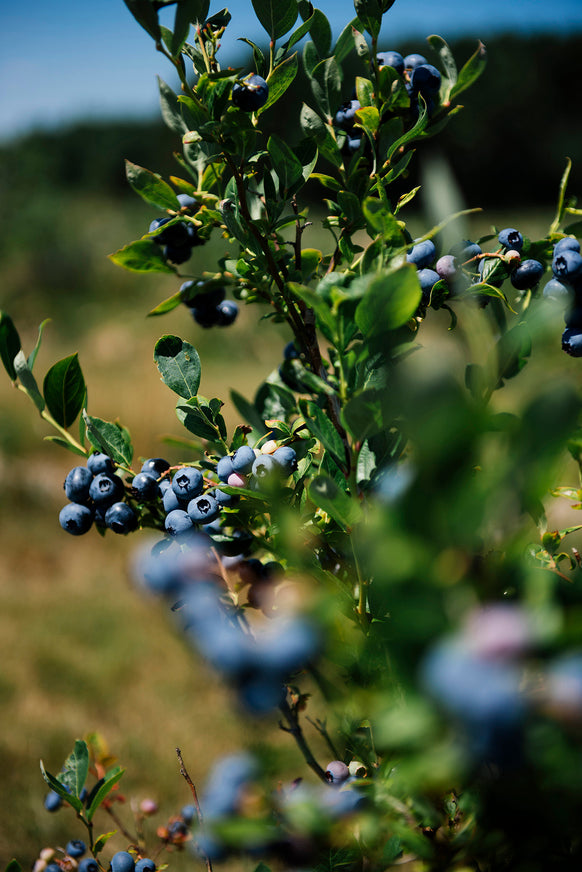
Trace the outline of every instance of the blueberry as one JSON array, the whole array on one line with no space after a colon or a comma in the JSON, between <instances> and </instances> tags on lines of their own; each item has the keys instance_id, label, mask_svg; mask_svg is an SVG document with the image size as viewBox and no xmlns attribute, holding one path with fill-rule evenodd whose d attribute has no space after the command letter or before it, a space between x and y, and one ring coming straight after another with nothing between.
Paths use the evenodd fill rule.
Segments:
<instances>
[{"instance_id":1,"label":"blueberry","mask_svg":"<svg viewBox=\"0 0 582 872\"><path fill-rule=\"evenodd\" d=\"M105 506L117 501L123 496L123 481L116 475L110 475L103 473L99 473L93 480L90 486L89 495L97 506Z\"/></svg>"},{"instance_id":2,"label":"blueberry","mask_svg":"<svg viewBox=\"0 0 582 872\"><path fill-rule=\"evenodd\" d=\"M81 839L75 839L68 842L65 849L67 855L76 859L83 856L86 852L86 845Z\"/></svg>"},{"instance_id":3,"label":"blueberry","mask_svg":"<svg viewBox=\"0 0 582 872\"><path fill-rule=\"evenodd\" d=\"M62 872L62 868L58 863L54 862L49 862L45 868L45 872Z\"/></svg>"},{"instance_id":4,"label":"blueberry","mask_svg":"<svg viewBox=\"0 0 582 872\"><path fill-rule=\"evenodd\" d=\"M330 783L338 786L344 783L349 778L350 774L348 766L343 762L338 760L334 760L327 765L325 773L326 780Z\"/></svg>"},{"instance_id":5,"label":"blueberry","mask_svg":"<svg viewBox=\"0 0 582 872\"><path fill-rule=\"evenodd\" d=\"M195 198L188 194L184 193L180 193L176 196L179 202L182 209L188 209L189 211L193 211L198 207L198 202Z\"/></svg>"},{"instance_id":6,"label":"blueberry","mask_svg":"<svg viewBox=\"0 0 582 872\"><path fill-rule=\"evenodd\" d=\"M299 358L299 352L296 346L294 341L292 340L285 346L283 352L283 356L284 360L288 360L295 359Z\"/></svg>"},{"instance_id":7,"label":"blueberry","mask_svg":"<svg viewBox=\"0 0 582 872\"><path fill-rule=\"evenodd\" d=\"M562 349L571 356L576 357L582 357L582 328L567 327L563 332L562 337Z\"/></svg>"},{"instance_id":8,"label":"blueberry","mask_svg":"<svg viewBox=\"0 0 582 872\"><path fill-rule=\"evenodd\" d=\"M580 253L580 244L578 240L574 237L566 236L559 240L554 246L553 251L554 255L558 254L566 250L571 250Z\"/></svg>"},{"instance_id":9,"label":"blueberry","mask_svg":"<svg viewBox=\"0 0 582 872\"><path fill-rule=\"evenodd\" d=\"M243 445L237 449L232 458L232 463L233 471L244 474L250 473L255 459L255 455L254 450L247 445Z\"/></svg>"},{"instance_id":10,"label":"blueberry","mask_svg":"<svg viewBox=\"0 0 582 872\"><path fill-rule=\"evenodd\" d=\"M190 295L195 289L204 287L206 283L202 281L196 281L190 280L182 284L180 288L181 296L185 303L192 308L205 309L203 308L214 309L225 299L225 289L222 287L215 287L209 290L195 294L190 299Z\"/></svg>"},{"instance_id":11,"label":"blueberry","mask_svg":"<svg viewBox=\"0 0 582 872\"><path fill-rule=\"evenodd\" d=\"M552 263L552 271L557 278L570 281L579 278L582 274L582 256L576 251L569 249L564 249L555 254Z\"/></svg>"},{"instance_id":12,"label":"blueberry","mask_svg":"<svg viewBox=\"0 0 582 872\"><path fill-rule=\"evenodd\" d=\"M220 480L224 482L227 482L230 475L235 472L233 464L233 456L227 455L220 458L217 464L216 472Z\"/></svg>"},{"instance_id":13,"label":"blueberry","mask_svg":"<svg viewBox=\"0 0 582 872\"><path fill-rule=\"evenodd\" d=\"M235 505L240 498L236 495L232 494L228 494L221 490L216 487L213 492L214 497L220 507L229 507Z\"/></svg>"},{"instance_id":14,"label":"blueberry","mask_svg":"<svg viewBox=\"0 0 582 872\"><path fill-rule=\"evenodd\" d=\"M116 502L107 508L105 515L105 525L114 532L118 534L125 534L134 530L137 526L138 519L133 509L127 503L121 502Z\"/></svg>"},{"instance_id":15,"label":"blueberry","mask_svg":"<svg viewBox=\"0 0 582 872\"><path fill-rule=\"evenodd\" d=\"M101 452L95 451L87 458L87 467L93 476L94 476L100 473L105 473L110 475L115 472L115 467L113 462L109 456Z\"/></svg>"},{"instance_id":16,"label":"blueberry","mask_svg":"<svg viewBox=\"0 0 582 872\"><path fill-rule=\"evenodd\" d=\"M205 239L200 236L197 227L192 223L188 223L187 228L188 244L191 248L199 246L204 244Z\"/></svg>"},{"instance_id":17,"label":"blueberry","mask_svg":"<svg viewBox=\"0 0 582 872\"><path fill-rule=\"evenodd\" d=\"M232 90L232 100L233 104L244 111L249 112L256 111L266 104L268 97L269 87L266 81L260 75L254 74L246 77L242 82L235 83Z\"/></svg>"},{"instance_id":18,"label":"blueberry","mask_svg":"<svg viewBox=\"0 0 582 872\"><path fill-rule=\"evenodd\" d=\"M411 75L411 84L414 93L419 93L425 96L433 96L439 93L441 82L441 75L438 69L434 66L430 64L421 64L414 68Z\"/></svg>"},{"instance_id":19,"label":"blueberry","mask_svg":"<svg viewBox=\"0 0 582 872\"><path fill-rule=\"evenodd\" d=\"M78 872L100 872L100 868L98 862L93 858L89 857L80 861L78 868Z\"/></svg>"},{"instance_id":20,"label":"blueberry","mask_svg":"<svg viewBox=\"0 0 582 872\"><path fill-rule=\"evenodd\" d=\"M165 472L170 469L170 464L164 458L150 458L145 460L141 468L141 472L153 475L157 478Z\"/></svg>"},{"instance_id":21,"label":"blueberry","mask_svg":"<svg viewBox=\"0 0 582 872\"><path fill-rule=\"evenodd\" d=\"M260 672L246 676L237 684L238 698L242 706L249 712L255 715L265 715L277 708L285 701L286 689L278 676L268 672L264 674Z\"/></svg>"},{"instance_id":22,"label":"blueberry","mask_svg":"<svg viewBox=\"0 0 582 872\"><path fill-rule=\"evenodd\" d=\"M59 521L62 528L69 533L76 536L85 534L90 528L93 522L93 512L86 506L72 502L63 507L59 514Z\"/></svg>"},{"instance_id":23,"label":"blueberry","mask_svg":"<svg viewBox=\"0 0 582 872\"><path fill-rule=\"evenodd\" d=\"M573 291L571 287L566 283L562 282L555 278L553 278L548 281L543 290L543 296L549 299L567 303L572 299Z\"/></svg>"},{"instance_id":24,"label":"blueberry","mask_svg":"<svg viewBox=\"0 0 582 872\"><path fill-rule=\"evenodd\" d=\"M164 511L168 513L174 510L183 508L183 501L179 499L171 486L163 494L162 500Z\"/></svg>"},{"instance_id":25,"label":"blueberry","mask_svg":"<svg viewBox=\"0 0 582 872\"><path fill-rule=\"evenodd\" d=\"M209 523L216 519L220 513L220 506L215 498L209 494L205 494L196 497L188 503L187 512L192 521L196 524L205 523Z\"/></svg>"},{"instance_id":26,"label":"blueberry","mask_svg":"<svg viewBox=\"0 0 582 872\"><path fill-rule=\"evenodd\" d=\"M355 113L360 107L359 101L354 99L345 101L335 115L334 121L337 127L349 133L349 132L353 131L356 120Z\"/></svg>"},{"instance_id":27,"label":"blueberry","mask_svg":"<svg viewBox=\"0 0 582 872\"><path fill-rule=\"evenodd\" d=\"M427 59L423 56L417 53L413 53L404 57L403 62L406 70L413 70L421 65L425 65L428 63Z\"/></svg>"},{"instance_id":28,"label":"blueberry","mask_svg":"<svg viewBox=\"0 0 582 872\"><path fill-rule=\"evenodd\" d=\"M64 488L67 498L74 502L81 503L86 502L89 498L89 494L90 486L93 480L93 476L90 470L84 466L77 466L70 470L65 479Z\"/></svg>"},{"instance_id":29,"label":"blueberry","mask_svg":"<svg viewBox=\"0 0 582 872\"><path fill-rule=\"evenodd\" d=\"M170 535L177 536L193 530L193 523L186 511L180 509L176 509L169 512L165 520L165 529Z\"/></svg>"},{"instance_id":30,"label":"blueberry","mask_svg":"<svg viewBox=\"0 0 582 872\"><path fill-rule=\"evenodd\" d=\"M352 137L348 136L346 144L346 147L349 154L353 154L358 151L361 145L362 141L361 137Z\"/></svg>"},{"instance_id":31,"label":"blueberry","mask_svg":"<svg viewBox=\"0 0 582 872\"><path fill-rule=\"evenodd\" d=\"M417 275L420 284L423 297L425 301L429 299L433 287L441 278L437 272L431 269L424 268L418 270Z\"/></svg>"},{"instance_id":32,"label":"blueberry","mask_svg":"<svg viewBox=\"0 0 582 872\"><path fill-rule=\"evenodd\" d=\"M191 499L201 493L204 485L202 472L194 467L181 467L176 472L172 481L172 488L175 494L181 499Z\"/></svg>"},{"instance_id":33,"label":"blueberry","mask_svg":"<svg viewBox=\"0 0 582 872\"><path fill-rule=\"evenodd\" d=\"M131 854L124 851L118 851L111 859L110 867L112 872L134 872L135 868L135 861Z\"/></svg>"},{"instance_id":34,"label":"blueberry","mask_svg":"<svg viewBox=\"0 0 582 872\"><path fill-rule=\"evenodd\" d=\"M507 249L513 249L521 252L523 245L523 238L521 233L514 228L505 228L499 233L498 238L499 243Z\"/></svg>"},{"instance_id":35,"label":"blueberry","mask_svg":"<svg viewBox=\"0 0 582 872\"><path fill-rule=\"evenodd\" d=\"M165 245L163 251L165 259L172 263L177 264L185 263L191 257L191 245L187 236L187 242L183 245Z\"/></svg>"},{"instance_id":36,"label":"blueberry","mask_svg":"<svg viewBox=\"0 0 582 872\"><path fill-rule=\"evenodd\" d=\"M196 810L195 806L191 804L186 804L188 805L183 806L180 813L185 823L190 824L196 815Z\"/></svg>"},{"instance_id":37,"label":"blueberry","mask_svg":"<svg viewBox=\"0 0 582 872\"><path fill-rule=\"evenodd\" d=\"M144 858L137 861L135 865L135 872L155 872L156 868L156 865L154 861L148 858Z\"/></svg>"},{"instance_id":38,"label":"blueberry","mask_svg":"<svg viewBox=\"0 0 582 872\"><path fill-rule=\"evenodd\" d=\"M155 475L148 472L140 472L132 480L130 488L130 492L133 497L140 500L149 501L156 499L160 493L158 483Z\"/></svg>"},{"instance_id":39,"label":"blueberry","mask_svg":"<svg viewBox=\"0 0 582 872\"><path fill-rule=\"evenodd\" d=\"M255 458L252 468L252 473L258 480L264 480L269 478L277 468L277 464L272 455L262 454Z\"/></svg>"},{"instance_id":40,"label":"blueberry","mask_svg":"<svg viewBox=\"0 0 582 872\"><path fill-rule=\"evenodd\" d=\"M185 246L189 246L187 227L184 221L180 221L165 229L160 233L152 238L161 245L181 248ZM169 218L162 218L158 219L154 219L150 225L150 232L156 230L165 225L173 219Z\"/></svg>"},{"instance_id":41,"label":"blueberry","mask_svg":"<svg viewBox=\"0 0 582 872\"><path fill-rule=\"evenodd\" d=\"M565 322L567 327L573 328L582 329L582 307L579 306L575 306L566 313L565 318Z\"/></svg>"},{"instance_id":42,"label":"blueberry","mask_svg":"<svg viewBox=\"0 0 582 872\"><path fill-rule=\"evenodd\" d=\"M532 288L539 283L544 273L545 269L544 265L540 262L534 259L525 259L511 274L510 279L513 287L519 290L524 290Z\"/></svg>"},{"instance_id":43,"label":"blueberry","mask_svg":"<svg viewBox=\"0 0 582 872\"><path fill-rule=\"evenodd\" d=\"M419 270L429 266L434 261L436 254L436 249L434 243L430 240L425 240L414 245L407 255L407 262L416 265Z\"/></svg>"},{"instance_id":44,"label":"blueberry","mask_svg":"<svg viewBox=\"0 0 582 872\"><path fill-rule=\"evenodd\" d=\"M191 309L192 316L197 324L205 329L209 329L217 325L219 320L219 315L218 308L209 308L205 307L201 308L193 307Z\"/></svg>"},{"instance_id":45,"label":"blueberry","mask_svg":"<svg viewBox=\"0 0 582 872\"><path fill-rule=\"evenodd\" d=\"M272 456L275 461L281 468L286 475L291 475L297 468L297 458L295 450L290 446L281 446L274 452Z\"/></svg>"},{"instance_id":46,"label":"blueberry","mask_svg":"<svg viewBox=\"0 0 582 872\"><path fill-rule=\"evenodd\" d=\"M235 301L225 300L217 306L217 326L229 326L234 323L238 315L238 306Z\"/></svg>"},{"instance_id":47,"label":"blueberry","mask_svg":"<svg viewBox=\"0 0 582 872\"><path fill-rule=\"evenodd\" d=\"M272 627L270 633L259 639L257 645L260 663L264 663L270 669L277 672L282 679L291 673L303 668L318 652L320 644L319 637L312 625L302 618L292 618L287 620L278 622L276 627Z\"/></svg>"},{"instance_id":48,"label":"blueberry","mask_svg":"<svg viewBox=\"0 0 582 872\"><path fill-rule=\"evenodd\" d=\"M463 240L451 248L450 253L453 255L463 264L482 253L482 250L478 243L471 242L470 240Z\"/></svg>"},{"instance_id":49,"label":"blueberry","mask_svg":"<svg viewBox=\"0 0 582 872\"><path fill-rule=\"evenodd\" d=\"M451 254L443 255L437 262L435 266L435 270L441 278L447 281L454 279L458 271L457 258Z\"/></svg>"},{"instance_id":50,"label":"blueberry","mask_svg":"<svg viewBox=\"0 0 582 872\"><path fill-rule=\"evenodd\" d=\"M45 797L44 802L44 809L52 813L53 813L59 810L63 806L63 801L61 797L54 791L50 790Z\"/></svg>"},{"instance_id":51,"label":"blueberry","mask_svg":"<svg viewBox=\"0 0 582 872\"><path fill-rule=\"evenodd\" d=\"M379 68L386 66L392 67L401 75L404 73L405 65L403 56L399 52L391 50L386 52L378 53L377 56L377 63Z\"/></svg>"}]
</instances>

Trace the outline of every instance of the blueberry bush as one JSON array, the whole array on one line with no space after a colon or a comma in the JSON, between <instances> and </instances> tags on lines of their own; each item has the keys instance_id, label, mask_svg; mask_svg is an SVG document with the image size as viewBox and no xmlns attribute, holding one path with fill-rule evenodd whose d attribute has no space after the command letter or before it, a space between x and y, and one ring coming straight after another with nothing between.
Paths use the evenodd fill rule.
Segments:
<instances>
[{"instance_id":1,"label":"blueberry bush","mask_svg":"<svg viewBox=\"0 0 582 872\"><path fill-rule=\"evenodd\" d=\"M127 180L153 210L149 229L109 257L130 272L174 275L177 290L148 313L156 317L183 306L185 333L228 326L234 333L240 305L258 306L262 321L284 325L289 335L278 366L249 399L234 391L229 398L240 421L229 433L219 399L201 395L202 367L195 345L178 335L162 335L153 353L162 380L176 397L176 415L186 432L181 463L144 455L136 464L130 431L89 411L85 379L76 353L53 364L40 383L34 368L44 329L27 355L8 313L0 321L0 355L9 376L55 432L47 438L78 456L65 481L60 527L73 536L144 531L131 565L137 586L159 598L195 656L206 659L232 691L233 707L260 728L276 720L297 748L296 778L283 783L246 749L217 761L201 794L178 753L193 800L150 835L143 823L157 809L151 800L134 809L134 828L118 822L128 847L106 859L109 834L94 831L94 814L110 809L123 770L100 755L98 740L77 740L59 775L41 769L50 789L44 803L49 812L70 805L84 830L64 848L42 848L34 872L154 872L178 849L192 850L192 863L206 865L244 854L262 872L274 868L461 870L579 868L582 846L577 826L582 794L579 772L582 714L581 559L571 537L582 525L554 527L554 504L582 508L581 393L565 378L542 379L524 398L514 391L510 411L498 402L499 393L545 346L561 344L555 312L564 313L563 351L582 357L582 257L578 240L582 212L567 192L569 161L560 185L556 213L545 238L532 240L510 226L478 239L450 238L461 212L413 239L404 216L418 189L405 190L415 145L437 134L461 108L459 98L483 72L487 55L481 43L459 69L444 39L428 36L429 56L379 50L382 21L394 0L355 0L355 14L334 43L328 19L307 0L252 0L253 9L269 40L266 49L245 38L252 52L248 68L231 68L218 51L230 13L211 10L209 0L125 0L127 7L180 77L179 95L160 79L162 116L183 145L169 180L127 160ZM269 112L286 116L297 74L307 77L311 96L289 120L289 139L269 131ZM420 365L418 350L438 331L459 336L459 356ZM328 250L313 248L306 187L321 191ZM199 274L188 273L191 252L213 237L223 239L225 254ZM314 735L328 749L327 760L313 753ZM558 486L564 468L575 483Z\"/></svg>"}]
</instances>

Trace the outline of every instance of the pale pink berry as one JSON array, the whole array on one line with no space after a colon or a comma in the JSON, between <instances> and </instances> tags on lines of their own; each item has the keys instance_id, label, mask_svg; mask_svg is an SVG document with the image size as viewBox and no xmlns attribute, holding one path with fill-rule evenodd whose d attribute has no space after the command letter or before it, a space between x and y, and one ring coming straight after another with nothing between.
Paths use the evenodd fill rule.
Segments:
<instances>
[{"instance_id":1,"label":"pale pink berry","mask_svg":"<svg viewBox=\"0 0 582 872\"><path fill-rule=\"evenodd\" d=\"M247 483L247 478L246 476L236 472L232 472L228 477L227 484L231 487L245 487Z\"/></svg>"}]
</instances>

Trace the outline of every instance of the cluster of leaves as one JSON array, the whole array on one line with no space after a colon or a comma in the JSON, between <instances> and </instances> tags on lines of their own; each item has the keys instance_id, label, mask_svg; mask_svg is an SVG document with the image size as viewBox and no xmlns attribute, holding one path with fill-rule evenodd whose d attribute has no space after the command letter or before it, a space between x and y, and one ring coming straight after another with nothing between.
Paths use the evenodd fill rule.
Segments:
<instances>
[{"instance_id":1,"label":"cluster of leaves","mask_svg":"<svg viewBox=\"0 0 582 872\"><path fill-rule=\"evenodd\" d=\"M312 722L339 758L363 765L367 803L355 811L353 828L319 813L308 800L293 819L291 847L308 846L308 855L295 858L315 869L386 868L409 859L428 869L491 868L492 860L523 871L542 858L580 855L571 827L581 790L569 777L579 738L543 693L528 706L527 736L515 757L526 761L515 769L466 749L457 727L420 683L418 671L432 647L472 606L504 600L531 610L538 632L526 673L545 681L543 667L570 640L555 630L572 600L579 600L580 561L563 550L563 539L579 527L549 531L543 503L567 443L580 466L580 396L561 381L539 390L519 414L497 413L490 401L496 391L523 370L531 354L542 305L535 288L509 296L500 288L508 273L501 249L486 253L481 278L457 294L441 281L423 298L415 266L405 260L413 239L400 215L417 190L393 200L392 185L405 175L416 142L437 133L458 108L454 101L480 74L486 61L482 45L459 71L444 40L430 36L444 73L438 103L430 114L424 100L412 107L405 76L376 62L381 22L392 0L355 0L356 15L332 46L330 22L307 0L253 0L253 7L270 40L267 54L251 42L254 70L269 83L268 100L253 114L234 106L230 93L245 71L220 68L216 51L230 15L224 10L210 17L206 0L178 0L173 30L160 25L158 10L174 3L126 0L127 6L181 76L180 95L160 81L163 117L182 140L181 175L165 179L128 161L127 176L136 193L170 219L164 227L191 221L202 243L216 233L228 240L229 254L150 313L158 316L218 285L229 285L238 299L267 306L266 318L289 324L295 349L260 386L252 402L234 392L231 401L244 420L229 438L219 399L200 396L201 366L196 349L181 337L165 335L153 353L162 379L178 397L175 414L191 435L188 463L211 475L220 456L268 440L295 448L299 466L288 480L269 489L220 486L241 498L213 540L222 547L234 528L246 532L253 554L280 562L289 576L311 579L310 610L327 639L315 676L333 725L333 738L321 721ZM52 366L39 389L32 371L40 341L27 359L10 317L1 315L0 352L5 368L59 435L50 438L84 456L89 443L130 473L134 450L127 429L87 414L86 385L75 354ZM429 312L444 307L480 340L461 380L435 366L415 369L413 349ZM262 132L273 105L280 109L300 67L295 47L307 37L301 61L313 98L301 108L298 142ZM302 244L310 223L297 198L310 178L327 189L325 226L332 241L327 253ZM110 257L131 271L179 273L156 242L154 229ZM565 222L579 211L566 197L567 171L562 182L556 217L544 239L524 241L523 254L547 265ZM313 771L322 776L299 723L309 696L293 684L283 707L288 729ZM354 86L361 107L354 113L362 144L350 154L334 115ZM252 809L224 825L230 846L254 845L258 823ZM539 823L546 784L569 793L560 814ZM45 777L90 825L89 811L77 806L80 765L75 761L76 783ZM355 55L362 71L355 81L344 81L344 62ZM176 193L193 196L197 206L184 214ZM531 548L532 518L540 530L540 544ZM442 224L422 236L439 242ZM565 495L580 501L580 489L571 487ZM78 439L69 430L80 415Z\"/></svg>"}]
</instances>

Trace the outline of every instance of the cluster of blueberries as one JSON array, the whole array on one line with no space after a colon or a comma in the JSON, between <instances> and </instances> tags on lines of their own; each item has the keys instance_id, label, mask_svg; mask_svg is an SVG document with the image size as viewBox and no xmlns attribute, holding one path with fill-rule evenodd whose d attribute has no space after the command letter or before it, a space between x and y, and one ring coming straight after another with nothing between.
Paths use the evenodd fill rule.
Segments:
<instances>
[{"instance_id":1,"label":"cluster of blueberries","mask_svg":"<svg viewBox=\"0 0 582 872\"><path fill-rule=\"evenodd\" d=\"M85 466L75 466L66 476L64 487L69 502L60 510L59 521L63 529L73 535L84 535L95 522L100 528L107 528L119 534L129 533L139 525L139 504L163 508L165 531L172 536L181 536L200 526L210 525L218 519L222 508L234 505L238 497L212 485L208 488L201 470L192 466L181 466L170 476L170 465L164 458L149 458L143 464L140 471L127 486L116 473L113 461L105 454L95 451L89 457ZM258 491L267 481L289 476L297 467L296 451L290 446L278 446L272 439L259 451L245 444L231 455L226 455L218 460L216 471L219 482L234 488L249 487Z\"/></svg>"},{"instance_id":2,"label":"cluster of blueberries","mask_svg":"<svg viewBox=\"0 0 582 872\"><path fill-rule=\"evenodd\" d=\"M85 857L87 850L85 843L79 839L75 839L68 842L63 856L58 858L55 850L50 848L42 851L40 856L34 865L33 872L61 872L75 868L80 872L101 872L103 867L92 857ZM118 851L111 858L109 872L156 872L157 867L155 861L149 858L136 859L127 851ZM70 863L74 860L74 866Z\"/></svg>"},{"instance_id":3,"label":"cluster of blueberries","mask_svg":"<svg viewBox=\"0 0 582 872\"><path fill-rule=\"evenodd\" d=\"M204 240L199 236L196 226L190 221L178 221L163 229L165 225L174 220L173 216L153 219L149 228L149 233L155 233L152 239L163 248L164 257L169 261L175 264L180 264L190 259L192 248L205 244ZM177 195L182 212L186 214L196 211L198 207L198 201L193 197L183 192Z\"/></svg>"},{"instance_id":4,"label":"cluster of blueberries","mask_svg":"<svg viewBox=\"0 0 582 872\"><path fill-rule=\"evenodd\" d=\"M407 92L410 98L412 115L415 119L418 114L418 100L419 94L424 99L429 116L433 114L441 84L441 75L438 69L433 65L422 55L415 53L410 54L404 57L397 51L393 50L377 54L377 60L378 68L391 67L402 77ZM361 146L361 137L355 129L356 118L354 113L361 107L354 92L352 98L344 102L336 114L334 121L335 125L347 134L347 138L345 148L349 154L354 154Z\"/></svg>"},{"instance_id":5,"label":"cluster of blueberries","mask_svg":"<svg viewBox=\"0 0 582 872\"><path fill-rule=\"evenodd\" d=\"M239 702L246 711L256 715L267 714L282 704L286 695L285 683L291 675L303 669L319 653L320 635L308 619L299 615L284 617L276 613L262 633L253 636L241 610L234 607L231 599L224 595L226 588L224 579L217 575L217 560L208 547L213 544L202 531L168 547L160 548L159 544L138 557L134 570L138 582L151 592L163 596L172 603L172 609L186 638L213 668L221 674L236 692ZM235 564L243 583L254 584L259 597L261 585L268 585L271 575L280 576L283 570L278 564L264 564L253 558L246 560L239 557L222 563L227 568Z\"/></svg>"},{"instance_id":6,"label":"cluster of blueberries","mask_svg":"<svg viewBox=\"0 0 582 872\"><path fill-rule=\"evenodd\" d=\"M582 357L582 256L580 252L580 243L573 237L565 236L554 245L552 262L551 266L553 275L544 288L544 296L550 299L557 300L566 305L565 323L566 327L562 335L562 347L565 352L574 357Z\"/></svg>"},{"instance_id":7,"label":"cluster of blueberries","mask_svg":"<svg viewBox=\"0 0 582 872\"><path fill-rule=\"evenodd\" d=\"M190 311L195 322L204 328L229 326L236 320L239 310L237 304L233 301L225 299L225 289L220 286L201 293L197 293L195 297L190 298L190 293L194 288L203 286L205 282L192 280L183 283L180 288L183 301Z\"/></svg>"},{"instance_id":8,"label":"cluster of blueberries","mask_svg":"<svg viewBox=\"0 0 582 872\"><path fill-rule=\"evenodd\" d=\"M534 288L541 280L545 271L544 263L532 258L522 260L521 253L524 242L522 234L514 228L505 228L498 234L498 240L501 247L498 252L483 252L479 244L468 240L463 240L456 244L448 253L438 257L435 245L430 239L414 244L407 254L407 261L417 267L417 275L425 304L429 304L432 290L439 281L444 281L451 296L468 288L470 284L486 281L499 288L508 276L515 290L523 291Z\"/></svg>"}]
</instances>

